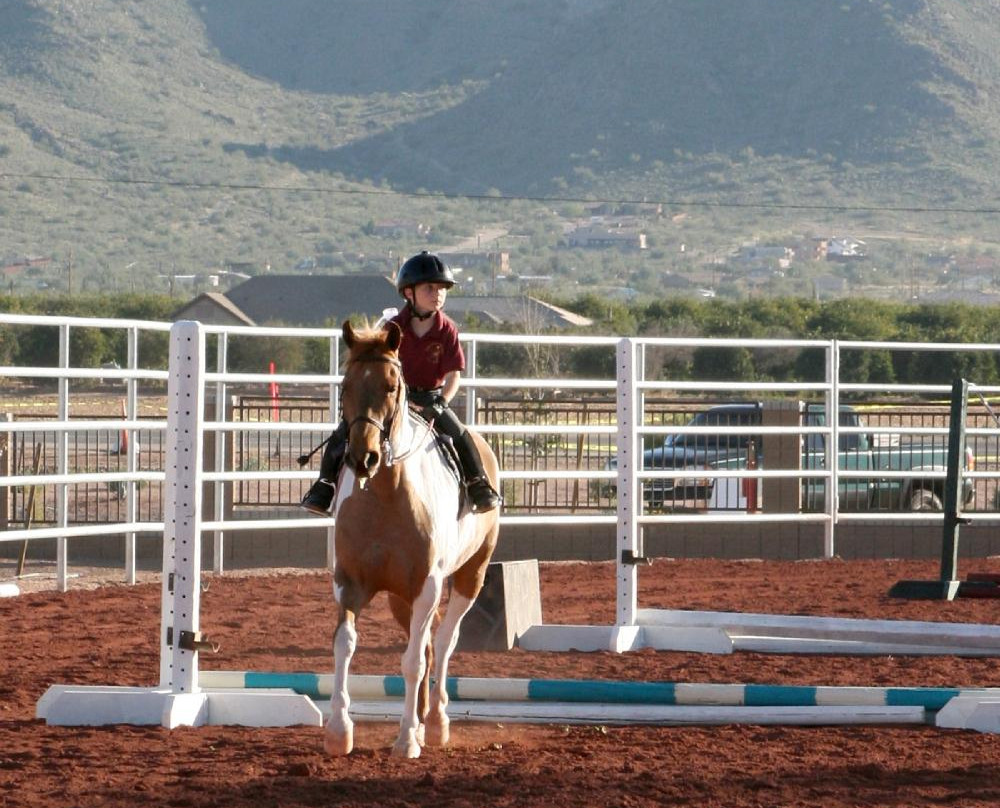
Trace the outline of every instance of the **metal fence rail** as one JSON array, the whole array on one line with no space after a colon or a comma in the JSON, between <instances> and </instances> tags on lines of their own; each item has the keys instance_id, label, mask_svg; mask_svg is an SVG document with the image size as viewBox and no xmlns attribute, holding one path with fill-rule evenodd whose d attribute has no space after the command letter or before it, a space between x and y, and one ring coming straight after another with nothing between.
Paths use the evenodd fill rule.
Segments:
<instances>
[{"instance_id":1,"label":"metal fence rail","mask_svg":"<svg viewBox=\"0 0 1000 808\"><path fill-rule=\"evenodd\" d=\"M740 520L821 522L827 532L826 552L834 552L836 523L858 518L933 521L940 513L903 513L888 495L876 497L869 509L839 506L836 492L914 474L910 470L841 468L834 447L849 446L861 434L890 453L918 443L938 449L947 443L947 385L856 385L840 378L841 354L861 351L996 351L1000 346L903 344L789 340L630 339L464 334L468 367L457 409L490 440L501 461L506 524L611 524L622 519L622 493L637 505L637 524ZM0 426L0 543L56 536L60 574L65 582L65 539L73 536L126 535L126 576L133 581L135 532L161 533L165 422L162 407L168 370L139 362L147 336L161 344L170 324L91 319L31 317L0 314L0 329L48 328L60 347L57 367L1 367L0 374L8 380L0 397L0 412L13 411L13 420ZM260 526L323 525L322 519L254 517L255 508L294 507L317 471L318 455L303 469L295 462L329 434L338 408L340 330L204 326L212 354L204 358L206 391L204 481L214 494L203 529L216 532L216 568L220 568L223 535ZM782 381L670 378L671 358L707 344L717 348L780 352L813 351L823 356L823 379ZM636 460L642 452L682 435L713 442L716 450L759 441L777 433L800 442L819 441L816 466L798 469L707 463L698 467L656 468ZM733 424L691 425L691 418L714 404L759 401L809 401L832 413L848 402L867 420L862 427L842 426L838 420L818 427ZM965 512L973 518L995 517L1000 463L1000 428L986 400L1000 388L973 387L967 433L977 465L968 475L975 493ZM233 339L321 339L328 342L328 370L322 373L263 373L230 368L229 343ZM70 360L74 329L118 329L124 333L127 349L123 368L75 368ZM478 367L491 349L515 346L552 352L535 377L502 378L483 374ZM816 497L789 510L757 512L745 495L747 487L792 478L805 491L816 489ZM557 353L596 349L617 355L612 379L542 375L558 363ZM649 496L686 477L708 482L716 492L736 484L744 498ZM921 471L927 480L941 480L942 469ZM27 410L14 408L19 389L27 399ZM627 398L630 409L623 420L622 401Z\"/></svg>"}]
</instances>

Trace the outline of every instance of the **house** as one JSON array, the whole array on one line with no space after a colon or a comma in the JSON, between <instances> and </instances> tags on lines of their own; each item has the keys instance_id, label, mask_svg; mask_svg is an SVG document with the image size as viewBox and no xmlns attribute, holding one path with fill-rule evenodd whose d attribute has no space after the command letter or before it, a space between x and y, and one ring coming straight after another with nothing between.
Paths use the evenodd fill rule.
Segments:
<instances>
[{"instance_id":1,"label":"house","mask_svg":"<svg viewBox=\"0 0 1000 808\"><path fill-rule=\"evenodd\" d=\"M510 253L506 251L464 252L438 252L440 258L451 267L468 270L477 269L488 269L493 276L505 276L510 274Z\"/></svg>"},{"instance_id":2,"label":"house","mask_svg":"<svg viewBox=\"0 0 1000 808\"><path fill-rule=\"evenodd\" d=\"M400 299L392 280L385 276L376 274L326 275L273 274L252 278L226 292L228 299L258 323L277 323L290 326L311 326L338 325L353 315L367 314L376 319L385 308L398 307Z\"/></svg>"},{"instance_id":3,"label":"house","mask_svg":"<svg viewBox=\"0 0 1000 808\"><path fill-rule=\"evenodd\" d=\"M371 234L386 238L425 238L430 232L430 227L422 223L409 220L385 220L374 223Z\"/></svg>"},{"instance_id":4,"label":"house","mask_svg":"<svg viewBox=\"0 0 1000 808\"><path fill-rule=\"evenodd\" d=\"M476 324L480 327L501 326L513 324L523 326L526 332L574 327L588 327L592 325L592 320L530 296L519 295L506 297L488 296L449 296L446 307L448 313L459 325Z\"/></svg>"},{"instance_id":5,"label":"house","mask_svg":"<svg viewBox=\"0 0 1000 808\"><path fill-rule=\"evenodd\" d=\"M212 325L242 325L253 326L257 324L223 294L215 292L207 292L197 296L172 314L170 319L175 322L182 320L193 320Z\"/></svg>"},{"instance_id":6,"label":"house","mask_svg":"<svg viewBox=\"0 0 1000 808\"><path fill-rule=\"evenodd\" d=\"M646 234L630 228L591 223L586 225L579 226L566 232L565 237L569 247L598 248L617 248L629 250L643 250L647 249L646 240Z\"/></svg>"},{"instance_id":7,"label":"house","mask_svg":"<svg viewBox=\"0 0 1000 808\"><path fill-rule=\"evenodd\" d=\"M51 257L47 256L25 256L23 257L13 257L0 259L0 274L12 276L30 268L38 268L48 266L52 261Z\"/></svg>"},{"instance_id":8,"label":"house","mask_svg":"<svg viewBox=\"0 0 1000 808\"><path fill-rule=\"evenodd\" d=\"M392 280L380 275L350 275L330 276L273 274L253 277L224 294L206 293L198 296L174 313L172 320L191 319L213 324L268 325L326 327L335 326L352 317L366 316L374 322L387 308L401 308L402 302ZM494 325L523 324L532 330L591 325L590 321L573 313L530 297L466 297L451 293L447 301L447 312L460 326L469 321Z\"/></svg>"},{"instance_id":9,"label":"house","mask_svg":"<svg viewBox=\"0 0 1000 808\"><path fill-rule=\"evenodd\" d=\"M748 244L740 247L735 256L736 261L743 264L776 264L783 268L788 268L795 254L792 248L779 245L766 245Z\"/></svg>"},{"instance_id":10,"label":"house","mask_svg":"<svg viewBox=\"0 0 1000 808\"><path fill-rule=\"evenodd\" d=\"M827 240L826 253L827 260L838 261L846 261L860 259L867 256L867 246L865 242L851 237L832 237Z\"/></svg>"},{"instance_id":11,"label":"house","mask_svg":"<svg viewBox=\"0 0 1000 808\"><path fill-rule=\"evenodd\" d=\"M385 308L398 307L400 300L392 280L380 275L342 275L338 276L269 274L250 278L229 290L225 295L215 294L200 295L175 313L173 319L196 319L217 324L238 322L253 325L276 324L291 326L316 326L338 325L353 315L368 314L375 320Z\"/></svg>"}]
</instances>

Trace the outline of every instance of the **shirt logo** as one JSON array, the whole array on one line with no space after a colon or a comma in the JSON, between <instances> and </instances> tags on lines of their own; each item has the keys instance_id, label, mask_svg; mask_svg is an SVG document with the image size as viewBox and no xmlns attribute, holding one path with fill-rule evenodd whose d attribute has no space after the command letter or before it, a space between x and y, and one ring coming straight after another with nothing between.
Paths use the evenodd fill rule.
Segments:
<instances>
[{"instance_id":1,"label":"shirt logo","mask_svg":"<svg viewBox=\"0 0 1000 808\"><path fill-rule=\"evenodd\" d=\"M440 343L432 343L426 346L426 357L429 362L433 364L439 364L441 360L443 352L443 345Z\"/></svg>"}]
</instances>

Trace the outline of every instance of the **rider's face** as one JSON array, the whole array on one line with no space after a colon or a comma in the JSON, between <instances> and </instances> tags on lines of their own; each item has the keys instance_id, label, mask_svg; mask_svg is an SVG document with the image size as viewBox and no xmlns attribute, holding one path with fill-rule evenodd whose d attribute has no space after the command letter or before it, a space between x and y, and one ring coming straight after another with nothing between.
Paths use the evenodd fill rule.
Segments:
<instances>
[{"instance_id":1,"label":"rider's face","mask_svg":"<svg viewBox=\"0 0 1000 808\"><path fill-rule=\"evenodd\" d=\"M448 289L447 285L440 283L420 283L412 287L414 307L421 313L440 310L444 307Z\"/></svg>"}]
</instances>

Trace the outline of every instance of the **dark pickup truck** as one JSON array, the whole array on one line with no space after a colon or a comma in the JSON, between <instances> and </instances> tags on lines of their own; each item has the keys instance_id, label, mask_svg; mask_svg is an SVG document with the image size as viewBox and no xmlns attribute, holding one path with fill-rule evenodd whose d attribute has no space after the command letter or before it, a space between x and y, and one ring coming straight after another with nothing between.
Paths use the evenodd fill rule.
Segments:
<instances>
[{"instance_id":1,"label":"dark pickup truck","mask_svg":"<svg viewBox=\"0 0 1000 808\"><path fill-rule=\"evenodd\" d=\"M944 438L928 442L891 441L888 435L873 436L866 433L839 434L838 467L845 470L870 470L876 473L873 477L839 479L839 509L854 511L881 510L942 510L944 478L923 478L922 472L946 470L948 441ZM691 476L674 479L650 479L643 481L644 500L648 506L662 508L705 506L711 500L715 478L699 476L699 470L746 469L752 452L757 468L765 468L762 437L749 432L741 434L679 434L666 436L662 444L643 453L643 469L648 470L691 470ZM689 426L752 427L761 425L763 403L722 404L697 414L689 422ZM801 469L822 469L825 461L825 435L804 434L801 439ZM824 479L806 478L801 481L803 510L811 511L822 510L824 502ZM802 416L803 426L824 426L826 422L823 405L808 404ZM864 426L861 417L852 407L845 406L840 409L840 426ZM912 477L877 477L880 470L909 471ZM973 485L966 479L961 498L966 506L973 498ZM966 470L973 467L972 453L966 450Z\"/></svg>"}]
</instances>

